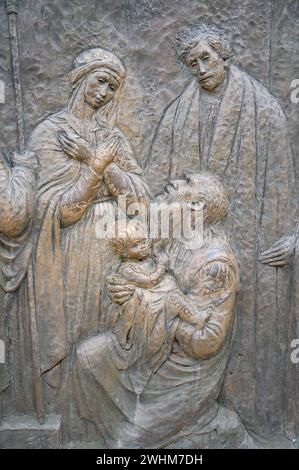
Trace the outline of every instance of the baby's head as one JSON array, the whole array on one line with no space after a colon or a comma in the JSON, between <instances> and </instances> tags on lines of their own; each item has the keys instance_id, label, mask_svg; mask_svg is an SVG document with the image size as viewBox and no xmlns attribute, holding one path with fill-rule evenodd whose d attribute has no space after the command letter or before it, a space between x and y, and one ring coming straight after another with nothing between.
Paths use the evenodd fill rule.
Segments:
<instances>
[{"instance_id":1,"label":"baby's head","mask_svg":"<svg viewBox=\"0 0 299 470\"><path fill-rule=\"evenodd\" d=\"M131 221L125 221L125 227L121 227L122 229L121 231L119 225L117 229L118 236L112 240L112 244L114 252L119 256L125 259L136 259L141 260L146 258L150 255L151 251L151 243L149 239L147 234L147 230L139 222Z\"/></svg>"}]
</instances>

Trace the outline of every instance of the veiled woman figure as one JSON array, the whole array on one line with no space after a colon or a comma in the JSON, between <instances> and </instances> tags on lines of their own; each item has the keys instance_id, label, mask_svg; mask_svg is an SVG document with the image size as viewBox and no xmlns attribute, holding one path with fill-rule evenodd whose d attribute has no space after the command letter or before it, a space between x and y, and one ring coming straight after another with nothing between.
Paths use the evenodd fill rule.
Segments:
<instances>
[{"instance_id":1,"label":"veiled woman figure","mask_svg":"<svg viewBox=\"0 0 299 470\"><path fill-rule=\"evenodd\" d=\"M113 263L113 255L107 240L98 238L96 232L97 224L101 218L114 217L116 195L127 194L129 203L135 201L147 201L147 189L141 178L142 171L135 159L128 143L115 124L116 111L125 76L125 68L114 54L99 48L82 52L74 61L74 67L70 74L70 81L73 91L68 105L61 111L50 116L37 126L30 139L30 149L36 153L40 167L37 201L36 251L33 260L33 270L38 337L40 370L44 381L44 398L51 409L63 416L65 439L71 438L67 431L75 428L79 433L80 425L76 418L76 409L74 405L76 396L75 371L72 352L78 340L98 333L100 326L100 303L102 286L106 271Z\"/></svg>"}]
</instances>

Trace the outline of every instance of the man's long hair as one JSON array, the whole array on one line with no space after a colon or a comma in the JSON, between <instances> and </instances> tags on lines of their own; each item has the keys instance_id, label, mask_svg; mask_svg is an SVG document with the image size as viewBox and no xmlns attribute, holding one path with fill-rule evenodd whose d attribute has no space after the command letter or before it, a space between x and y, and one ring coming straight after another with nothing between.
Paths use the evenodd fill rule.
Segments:
<instances>
[{"instance_id":1,"label":"man's long hair","mask_svg":"<svg viewBox=\"0 0 299 470\"><path fill-rule=\"evenodd\" d=\"M188 52L200 42L203 40L207 41L209 45L217 51L223 60L228 60L232 55L232 35L227 31L214 24L204 22L200 22L187 27L178 32L175 39L175 48L178 55L182 62L185 62Z\"/></svg>"}]
</instances>

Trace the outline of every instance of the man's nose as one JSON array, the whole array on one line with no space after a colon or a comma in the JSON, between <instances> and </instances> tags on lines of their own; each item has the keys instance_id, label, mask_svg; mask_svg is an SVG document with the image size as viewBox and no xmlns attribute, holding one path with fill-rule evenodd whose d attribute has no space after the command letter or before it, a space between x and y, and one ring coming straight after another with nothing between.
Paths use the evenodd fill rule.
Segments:
<instances>
[{"instance_id":1,"label":"man's nose","mask_svg":"<svg viewBox=\"0 0 299 470\"><path fill-rule=\"evenodd\" d=\"M108 87L108 83L104 83L106 84L102 84L100 90L100 92L101 96L105 97L107 95Z\"/></svg>"},{"instance_id":2,"label":"man's nose","mask_svg":"<svg viewBox=\"0 0 299 470\"><path fill-rule=\"evenodd\" d=\"M197 61L199 74L202 76L206 74L207 70L204 64L199 60Z\"/></svg>"}]
</instances>

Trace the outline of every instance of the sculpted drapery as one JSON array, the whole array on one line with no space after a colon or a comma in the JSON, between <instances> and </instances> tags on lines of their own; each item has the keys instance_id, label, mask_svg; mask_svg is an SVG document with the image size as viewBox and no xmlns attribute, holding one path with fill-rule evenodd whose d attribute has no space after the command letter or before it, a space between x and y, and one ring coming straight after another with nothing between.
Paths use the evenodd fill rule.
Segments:
<instances>
[{"instance_id":1,"label":"sculpted drapery","mask_svg":"<svg viewBox=\"0 0 299 470\"><path fill-rule=\"evenodd\" d=\"M13 158L12 168L0 158L0 185L1 189L0 212L0 240L2 249L0 255L0 284L2 289L6 292L15 291L26 274L29 258L31 253L32 241L30 237L32 222L32 215L35 203L35 191L36 187L35 178L36 162L35 155L29 152L22 154L14 153Z\"/></svg>"},{"instance_id":2,"label":"sculpted drapery","mask_svg":"<svg viewBox=\"0 0 299 470\"><path fill-rule=\"evenodd\" d=\"M158 369L146 379L144 387L138 398L135 390L138 370L138 357L135 364L127 369L123 365L121 350L117 337L111 332L89 339L80 346L78 352L80 381L82 385L81 400L81 416L94 422L105 439L106 445L114 447L137 447L166 446L179 441L190 434L191 427L195 442L198 435L207 433L217 429L217 415L220 410L217 400L231 348L234 315L233 306L236 293L237 279L237 267L231 259L226 247L215 251L211 246L211 253L191 253L186 250L184 262L175 266L175 257L171 258L177 283L183 281L183 286L189 288L192 283L193 291L187 299L196 303L200 309L204 302L204 286L209 284L209 289L214 290L209 299L208 306L219 305L206 327L201 331L186 322L180 322L177 326L170 354ZM150 315L145 296L143 302L137 311L137 315ZM217 273L226 272L226 279L220 287ZM132 309L137 300L133 298L130 302ZM175 244L170 248L173 252L179 248ZM164 334L171 336L170 326ZM148 294L155 303L155 295ZM215 419L210 429L208 424ZM213 289L218 284L219 290ZM184 250L181 245L179 249Z\"/></svg>"},{"instance_id":3,"label":"sculpted drapery","mask_svg":"<svg viewBox=\"0 0 299 470\"><path fill-rule=\"evenodd\" d=\"M188 32L180 55L195 77L179 97L165 109L154 136L146 166L146 181L129 143L116 125L117 110L126 73L123 64L114 54L99 48L85 51L76 58L69 76L72 90L70 100L64 109L49 116L34 129L28 144L29 153L14 156L11 168L0 160L0 302L6 314L0 313L0 338L10 338L5 367L1 368L0 389L4 414L35 414L29 305L37 317L36 358L39 367L46 415L53 412L62 418L63 441L99 442L99 435L108 447L256 447L245 427L281 431L294 438L298 379L295 368L289 364L289 344L298 334L298 238L296 250L292 235L296 221L294 172L286 119L277 99L259 82L229 62L231 54L226 33L213 25L201 25L191 32L191 42L187 48ZM98 237L99 220L115 220L116 196L127 195L127 202L149 203L151 196L147 183L159 194L170 181L174 183L160 196L169 202L176 197L191 204L205 201L205 211L212 210L214 216L206 222L204 244L192 251L184 238L162 243L162 269L154 255L140 271L139 261L116 257L109 240ZM159 272L158 284L134 287L134 278L153 279ZM289 252L295 254L292 267L288 262ZM291 247L277 258L285 243ZM189 171L197 174L182 178ZM217 202L217 191L222 194Z\"/></svg>"},{"instance_id":4,"label":"sculpted drapery","mask_svg":"<svg viewBox=\"0 0 299 470\"><path fill-rule=\"evenodd\" d=\"M205 197L207 208L206 228L203 245L191 250L186 239L168 241L162 245L169 280L158 288L138 288L130 298L120 305L115 304L106 309L106 324L104 333L81 342L77 352L79 377L81 388L81 416L93 422L109 447L153 447L178 446L196 447L203 445L212 433L223 439L245 447L253 444L235 414L220 406L217 401L231 349L235 317L235 302L239 284L239 271L236 258L220 222L225 212L225 199L222 188L218 198L215 189L220 183L210 176L199 175L197 181L178 182L178 189L172 191L171 197L179 197L185 191L187 201L197 201L199 197ZM155 340L158 351L164 337L168 338L169 349L163 357L159 356L158 366L153 369L151 363L155 359L157 350L146 347L146 339ZM118 325L128 310L133 313L134 320L127 332L127 343L123 342ZM150 355L148 367L144 361L144 351ZM221 436L221 423L224 418L225 430ZM166 308L163 322L160 314ZM207 223L212 212L213 222ZM123 321L123 329L128 325ZM142 331L148 335L143 338Z\"/></svg>"},{"instance_id":5,"label":"sculpted drapery","mask_svg":"<svg viewBox=\"0 0 299 470\"><path fill-rule=\"evenodd\" d=\"M25 412L32 409L32 398L30 390L32 383L31 369L28 361L31 357L28 309L27 299L27 282L26 275L32 250L32 229L35 201L36 181L35 181L37 162L34 154L29 152L13 153L11 166L6 163L4 159L0 158L0 185L1 189L0 202L0 301L1 305L0 316L0 337L5 343L5 364L1 364L0 373L1 411L5 414L9 412Z\"/></svg>"},{"instance_id":6,"label":"sculpted drapery","mask_svg":"<svg viewBox=\"0 0 299 470\"><path fill-rule=\"evenodd\" d=\"M97 238L96 225L102 216L114 218L114 206L113 197L125 192L133 200L147 200L146 188L140 177L142 171L135 159L128 143L114 124L118 96L126 73L123 66L115 55L101 49L94 49L83 53L75 60L75 67L70 76L73 91L68 107L51 116L37 126L30 139L30 148L36 153L39 164L39 179L37 195L37 216L38 222L33 259L33 269L41 371L45 376L49 390L59 391L55 401L55 408L65 416L72 413L70 402L75 394L75 387L72 377L73 358L72 351L78 339L98 332L101 313L100 303L104 272L113 264L113 255L106 240ZM71 145L77 149L83 143L93 157L88 163L79 153L75 155ZM116 177L121 185L120 189L112 183Z\"/></svg>"},{"instance_id":7,"label":"sculpted drapery","mask_svg":"<svg viewBox=\"0 0 299 470\"><path fill-rule=\"evenodd\" d=\"M267 428L270 421L272 428L294 432L293 416L295 412L294 371L282 380L278 370L285 367L289 359L287 346L295 335L296 312L291 306L291 268L277 269L259 263L260 253L282 236L292 233L295 225L296 209L294 170L286 118L277 100L262 84L234 65L227 65L231 53L226 46L223 29L215 44L215 48L211 46L216 27L206 25L191 29L190 52L185 53L185 61L196 76L179 97L166 108L162 116L154 137L146 167L145 174L154 192L159 192L168 181L181 176L187 171L207 170L220 177L224 184L231 204L228 219L228 225L233 237L242 269L241 295L239 301L239 311L243 313L239 318L238 334L229 368L230 375L226 377L226 395L236 407L242 417L253 425L258 417L259 422ZM224 75L220 77L218 86L214 86L211 74L217 77L218 69L211 63L215 58ZM285 389L293 390L293 400L285 401ZM265 360L268 364L266 376L264 370ZM208 52L213 59L203 55ZM268 394L263 393L266 386ZM213 32L209 38L210 28Z\"/></svg>"}]
</instances>

